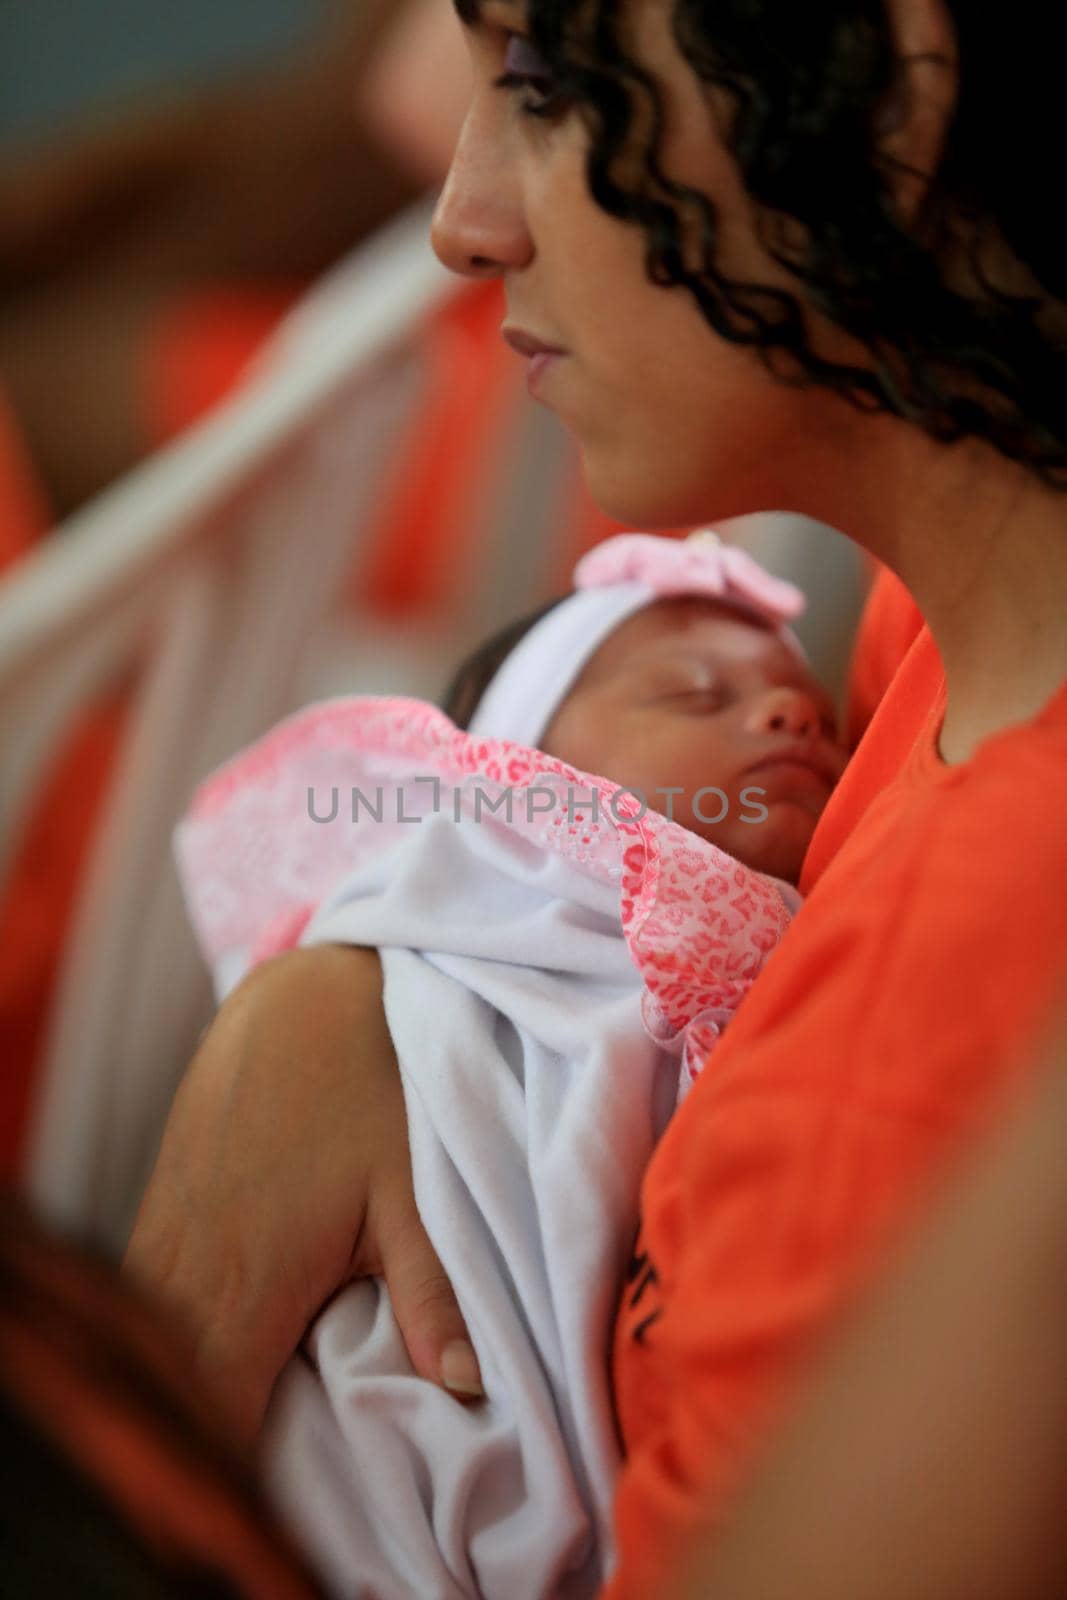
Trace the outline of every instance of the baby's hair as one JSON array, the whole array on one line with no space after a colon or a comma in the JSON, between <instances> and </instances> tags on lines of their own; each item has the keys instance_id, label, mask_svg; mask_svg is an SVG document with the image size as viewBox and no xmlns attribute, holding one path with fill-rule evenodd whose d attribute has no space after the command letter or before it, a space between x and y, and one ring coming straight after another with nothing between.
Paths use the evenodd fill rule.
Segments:
<instances>
[{"instance_id":1,"label":"baby's hair","mask_svg":"<svg viewBox=\"0 0 1067 1600\"><path fill-rule=\"evenodd\" d=\"M481 698L505 660L534 625L558 605L561 599L557 598L510 623L476 648L455 671L442 700L442 708L457 727L466 729Z\"/></svg>"}]
</instances>

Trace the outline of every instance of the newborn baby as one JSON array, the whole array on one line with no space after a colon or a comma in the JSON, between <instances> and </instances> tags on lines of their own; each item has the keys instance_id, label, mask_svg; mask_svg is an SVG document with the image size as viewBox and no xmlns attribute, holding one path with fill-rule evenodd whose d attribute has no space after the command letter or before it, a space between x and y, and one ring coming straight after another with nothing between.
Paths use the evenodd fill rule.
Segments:
<instances>
[{"instance_id":1,"label":"newborn baby","mask_svg":"<svg viewBox=\"0 0 1067 1600\"><path fill-rule=\"evenodd\" d=\"M444 713L420 702L367 699L331 701L292 718L206 783L179 833L179 856L191 912L222 990L258 959L299 941L375 945L382 950L387 1018L403 1076L418 1208L457 1294L476 1349L487 1398L465 1408L412 1371L382 1284L354 1283L322 1313L276 1389L264 1437L268 1475L279 1505L336 1594L402 1600L503 1595L509 1600L593 1596L612 1565L611 1496L619 1459L607 1372L610 1325L636 1228L639 1181L656 1140L787 925L803 853L844 761L830 703L785 624L803 598L709 534L685 543L632 534L602 544L578 565L574 595L488 644L458 674Z\"/></svg>"}]
</instances>

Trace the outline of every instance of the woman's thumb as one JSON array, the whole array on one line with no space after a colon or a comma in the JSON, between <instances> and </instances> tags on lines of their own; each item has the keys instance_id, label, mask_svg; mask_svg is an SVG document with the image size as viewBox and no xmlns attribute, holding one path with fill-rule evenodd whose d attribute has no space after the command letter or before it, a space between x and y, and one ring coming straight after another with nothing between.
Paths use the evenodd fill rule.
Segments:
<instances>
[{"instance_id":1,"label":"woman's thumb","mask_svg":"<svg viewBox=\"0 0 1067 1600\"><path fill-rule=\"evenodd\" d=\"M409 1208L391 1218L391 1225L378 1234L383 1273L396 1319L416 1373L440 1385L463 1401L485 1397L478 1362L452 1286L426 1233L412 1200Z\"/></svg>"}]
</instances>

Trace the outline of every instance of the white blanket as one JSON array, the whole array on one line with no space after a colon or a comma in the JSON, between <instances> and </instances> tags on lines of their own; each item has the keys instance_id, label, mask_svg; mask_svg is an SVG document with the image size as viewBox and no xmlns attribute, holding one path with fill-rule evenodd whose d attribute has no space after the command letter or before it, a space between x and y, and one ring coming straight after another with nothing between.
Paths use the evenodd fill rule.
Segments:
<instances>
[{"instance_id":1,"label":"white blanket","mask_svg":"<svg viewBox=\"0 0 1067 1600\"><path fill-rule=\"evenodd\" d=\"M265 1433L267 1472L277 1502L337 1596L425 1600L479 1596L511 1600L593 1596L612 1566L611 1497L620 1457L607 1375L612 1322L634 1233L640 1178L677 1097L681 1059L700 1060L785 927L788 913L775 886L659 816L592 823L564 818L564 787L579 782L607 799L619 791L518 747L468 740L431 709L342 702L294 720L210 784L184 826L178 848L195 921L225 985L243 969L265 920L276 930L259 952L282 944L303 924L300 941L373 945L382 948L387 1017L403 1075L417 1206L455 1288L481 1364L488 1399L468 1408L412 1373L383 1287L369 1280L348 1288L325 1310L277 1388ZM382 821L312 823L297 798L309 784L380 786L385 770L419 823L395 823L394 790L387 788ZM509 778L519 798L535 782L557 795L556 813L473 816L472 776L499 798ZM442 779L438 811L414 774ZM359 726L350 749L340 730Z\"/></svg>"}]
</instances>

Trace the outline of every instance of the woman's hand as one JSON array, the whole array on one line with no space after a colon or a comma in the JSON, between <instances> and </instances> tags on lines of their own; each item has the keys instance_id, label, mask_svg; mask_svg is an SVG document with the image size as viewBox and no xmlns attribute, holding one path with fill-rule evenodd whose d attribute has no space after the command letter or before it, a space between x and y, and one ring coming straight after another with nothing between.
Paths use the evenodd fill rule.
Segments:
<instances>
[{"instance_id":1,"label":"woman's hand","mask_svg":"<svg viewBox=\"0 0 1067 1600\"><path fill-rule=\"evenodd\" d=\"M385 1278L399 1326L417 1372L465 1397L482 1395L480 1375L456 1299L415 1209L402 1084L384 1016L380 960L374 951L332 945L290 952L254 971L222 1005L179 1089L128 1250L127 1266L145 1286L186 1316L204 1375L227 1400L241 1434L255 1435L280 1370L325 1302L352 1278L375 1275Z\"/></svg>"}]
</instances>

